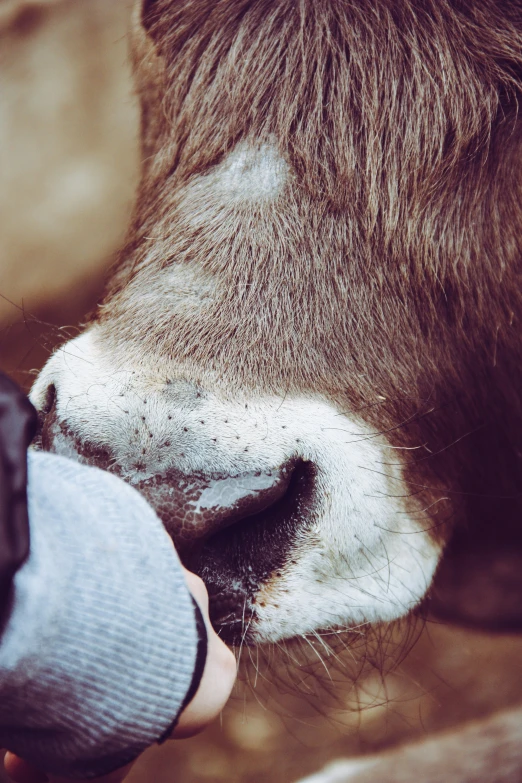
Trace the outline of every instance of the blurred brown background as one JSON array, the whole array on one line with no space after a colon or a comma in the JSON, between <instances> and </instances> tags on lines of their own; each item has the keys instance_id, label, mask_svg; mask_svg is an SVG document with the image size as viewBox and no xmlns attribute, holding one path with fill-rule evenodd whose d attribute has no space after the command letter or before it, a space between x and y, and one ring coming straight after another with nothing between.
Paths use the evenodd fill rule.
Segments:
<instances>
[{"instance_id":1,"label":"blurred brown background","mask_svg":"<svg viewBox=\"0 0 522 783\"><path fill-rule=\"evenodd\" d=\"M74 330L99 296L105 272L125 231L138 173L137 115L126 52L130 0L0 0L0 367L12 373L27 388L53 346ZM129 779L134 783L225 783L289 783L337 756L366 752L522 701L522 639L515 636L489 635L431 624L419 632L415 647L394 672L384 677L379 672L380 660L387 653L393 657L400 630L373 648L376 669L354 686L351 680L360 674L361 649L349 639L302 640L286 649L244 652L241 679L221 721L200 737L150 750L136 766Z\"/></svg>"}]
</instances>

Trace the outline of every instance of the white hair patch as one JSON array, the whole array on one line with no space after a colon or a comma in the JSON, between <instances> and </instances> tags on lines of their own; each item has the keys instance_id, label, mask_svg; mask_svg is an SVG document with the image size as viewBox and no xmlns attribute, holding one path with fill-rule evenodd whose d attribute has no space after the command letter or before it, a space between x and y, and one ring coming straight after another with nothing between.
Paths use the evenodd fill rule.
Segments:
<instances>
[{"instance_id":1,"label":"white hair patch","mask_svg":"<svg viewBox=\"0 0 522 783\"><path fill-rule=\"evenodd\" d=\"M257 146L244 141L237 144L222 162L203 175L194 178L185 191L183 201L189 202L192 206L200 202L208 207L212 205L216 207L246 203L257 203L275 200L282 192L290 176L290 167L273 143L264 143ZM204 207L201 216L204 221L206 211Z\"/></svg>"}]
</instances>

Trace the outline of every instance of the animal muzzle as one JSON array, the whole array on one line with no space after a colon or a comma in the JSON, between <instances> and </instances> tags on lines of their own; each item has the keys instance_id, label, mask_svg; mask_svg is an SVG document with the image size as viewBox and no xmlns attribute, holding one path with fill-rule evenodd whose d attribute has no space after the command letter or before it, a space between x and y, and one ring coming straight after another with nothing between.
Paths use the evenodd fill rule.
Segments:
<instances>
[{"instance_id":1,"label":"animal muzzle","mask_svg":"<svg viewBox=\"0 0 522 783\"><path fill-rule=\"evenodd\" d=\"M115 473L142 492L158 513L176 545L185 564L203 578L209 591L211 619L227 641L261 644L327 628L336 628L394 619L410 611L427 591L440 555L441 544L430 534L422 499L413 496L404 480L400 460L390 458L389 443L362 421L320 395L275 394L234 385L232 378L196 375L194 368L154 360L154 356L133 354L129 345L111 346L97 324L56 351L35 382L30 397L41 413L40 444L45 449Z\"/></svg>"},{"instance_id":2,"label":"animal muzzle","mask_svg":"<svg viewBox=\"0 0 522 783\"><path fill-rule=\"evenodd\" d=\"M132 485L143 495L155 510L172 539L184 564L203 578L209 591L210 616L214 625L229 643L238 642L243 635L246 624L255 618L256 597L262 585L278 572L294 542L308 522L308 511L313 493L313 465L298 458L270 470L246 471L233 475L199 472L188 475L175 468L143 479L131 480ZM56 414L56 388L50 384L44 406L40 411L40 429L36 446L48 451L63 451L63 442L68 443L68 455L76 457L80 461L128 478L121 466L108 449L82 440Z\"/></svg>"}]
</instances>

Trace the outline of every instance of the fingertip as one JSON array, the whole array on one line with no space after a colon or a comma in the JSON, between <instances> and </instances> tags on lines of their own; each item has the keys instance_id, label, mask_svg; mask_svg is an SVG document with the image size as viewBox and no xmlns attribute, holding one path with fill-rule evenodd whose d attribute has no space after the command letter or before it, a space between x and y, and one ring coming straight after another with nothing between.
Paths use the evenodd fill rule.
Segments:
<instances>
[{"instance_id":1,"label":"fingertip","mask_svg":"<svg viewBox=\"0 0 522 783\"><path fill-rule=\"evenodd\" d=\"M236 680L239 662L232 648L230 648L216 633L216 638L221 647L221 655L220 660L223 671L223 675L228 679L232 679L232 683Z\"/></svg>"},{"instance_id":2,"label":"fingertip","mask_svg":"<svg viewBox=\"0 0 522 783\"><path fill-rule=\"evenodd\" d=\"M209 603L209 598L205 583L199 576L188 570L184 569L185 578L189 591L195 599L200 607L200 608L204 614L208 615Z\"/></svg>"},{"instance_id":3,"label":"fingertip","mask_svg":"<svg viewBox=\"0 0 522 783\"><path fill-rule=\"evenodd\" d=\"M48 777L39 770L18 757L16 754L7 751L4 757L4 768L9 777L16 783L47 783Z\"/></svg>"}]
</instances>

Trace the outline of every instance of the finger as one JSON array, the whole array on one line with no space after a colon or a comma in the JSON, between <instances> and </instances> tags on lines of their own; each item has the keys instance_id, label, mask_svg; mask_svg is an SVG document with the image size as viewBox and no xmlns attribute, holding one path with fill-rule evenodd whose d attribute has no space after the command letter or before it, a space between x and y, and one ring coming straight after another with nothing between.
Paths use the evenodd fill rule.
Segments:
<instances>
[{"instance_id":1,"label":"finger","mask_svg":"<svg viewBox=\"0 0 522 783\"><path fill-rule=\"evenodd\" d=\"M5 755L4 760L4 767L9 777L16 783L44 783L49 780L46 775L14 754L8 751Z\"/></svg>"},{"instance_id":2,"label":"finger","mask_svg":"<svg viewBox=\"0 0 522 783\"><path fill-rule=\"evenodd\" d=\"M184 569L184 575L189 591L197 602L206 619L208 614L209 606L209 601L207 589L202 579L191 571Z\"/></svg>"},{"instance_id":3,"label":"finger","mask_svg":"<svg viewBox=\"0 0 522 783\"><path fill-rule=\"evenodd\" d=\"M236 678L237 668L235 656L208 624L207 626L208 638L207 656L203 675L196 694L182 713L171 737L181 739L189 737L200 732L219 715L228 700Z\"/></svg>"}]
</instances>

